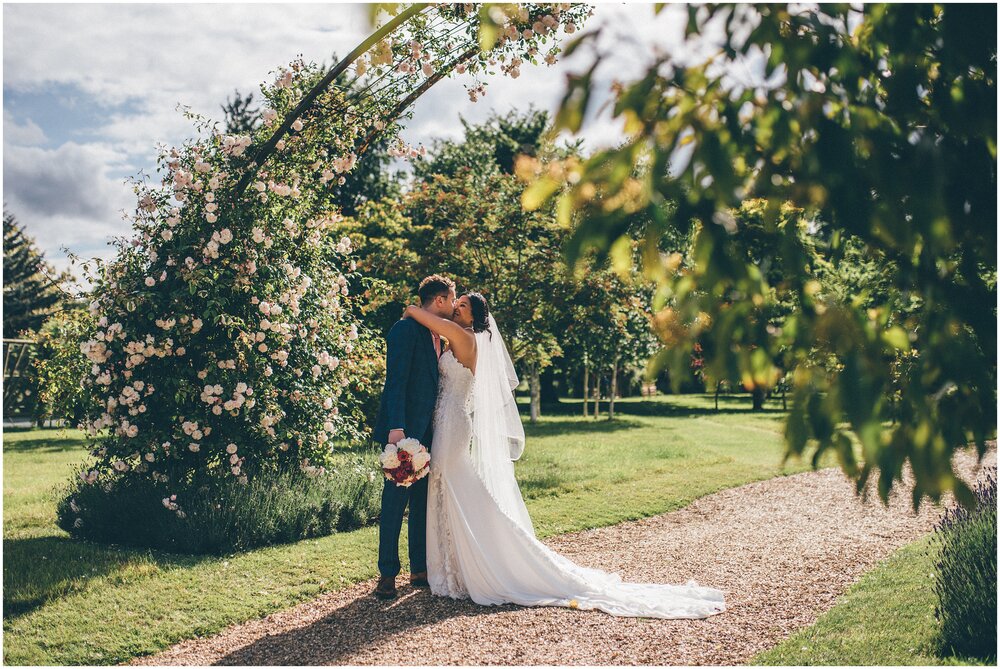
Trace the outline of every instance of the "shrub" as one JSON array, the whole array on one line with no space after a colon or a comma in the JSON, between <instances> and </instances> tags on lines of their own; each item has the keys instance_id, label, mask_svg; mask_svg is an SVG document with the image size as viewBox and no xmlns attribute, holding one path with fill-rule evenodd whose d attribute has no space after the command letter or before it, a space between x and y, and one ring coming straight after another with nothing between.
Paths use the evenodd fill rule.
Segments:
<instances>
[{"instance_id":1,"label":"shrub","mask_svg":"<svg viewBox=\"0 0 1000 669\"><path fill-rule=\"evenodd\" d=\"M66 419L73 425L80 423L89 414L96 412L99 408L92 393L85 389L84 384L92 367L79 348L87 339L94 327L93 319L85 308L58 311L48 318L42 326L36 339L38 346L37 358L34 362L34 373L37 380L39 400L38 418Z\"/></svg>"},{"instance_id":2,"label":"shrub","mask_svg":"<svg viewBox=\"0 0 1000 669\"><path fill-rule=\"evenodd\" d=\"M978 503L972 510L959 507L947 509L935 529L935 542L939 549L934 587L938 602L934 614L941 623L942 651L962 656L987 659L996 657L997 647L997 547L996 468L992 468L978 485L975 491Z\"/></svg>"},{"instance_id":3,"label":"shrub","mask_svg":"<svg viewBox=\"0 0 1000 669\"><path fill-rule=\"evenodd\" d=\"M76 538L123 545L153 548L179 553L202 554L224 554L349 530L369 524L378 516L383 477L371 455L340 455L331 470L290 468L270 477L255 477L242 484L237 478L215 479L179 486L123 474L94 485L84 481L89 472L84 469L62 497L57 510L59 526Z\"/></svg>"}]
</instances>

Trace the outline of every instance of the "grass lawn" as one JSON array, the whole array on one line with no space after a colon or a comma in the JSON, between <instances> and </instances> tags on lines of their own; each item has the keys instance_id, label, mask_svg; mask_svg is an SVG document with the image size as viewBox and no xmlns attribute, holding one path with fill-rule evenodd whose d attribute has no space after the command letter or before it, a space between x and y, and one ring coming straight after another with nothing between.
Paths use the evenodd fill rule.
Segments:
<instances>
[{"instance_id":1,"label":"grass lawn","mask_svg":"<svg viewBox=\"0 0 1000 669\"><path fill-rule=\"evenodd\" d=\"M930 537L925 537L898 551L848 590L833 608L821 616L814 625L795 634L776 647L757 655L750 664L759 665L953 665L986 664L978 660L939 656L936 650L936 637L939 626L934 619L933 568L934 559L930 554Z\"/></svg>"},{"instance_id":2,"label":"grass lawn","mask_svg":"<svg viewBox=\"0 0 1000 669\"><path fill-rule=\"evenodd\" d=\"M80 433L73 430L6 431L3 438L4 660L6 664L112 664L157 651L186 638L215 633L227 626L280 609L376 575L377 531L375 527L223 557L186 556L71 541L55 524L54 507L59 488L86 455ZM536 426L527 425L528 447L516 468L536 529L541 536L597 527L670 511L717 490L809 468L808 463L791 461L782 469L781 423L784 413L776 409L752 414L747 396L723 398L716 413L711 395L625 400L617 403L618 419L613 422L578 417L579 404L565 403L562 415L547 417Z\"/></svg>"}]
</instances>

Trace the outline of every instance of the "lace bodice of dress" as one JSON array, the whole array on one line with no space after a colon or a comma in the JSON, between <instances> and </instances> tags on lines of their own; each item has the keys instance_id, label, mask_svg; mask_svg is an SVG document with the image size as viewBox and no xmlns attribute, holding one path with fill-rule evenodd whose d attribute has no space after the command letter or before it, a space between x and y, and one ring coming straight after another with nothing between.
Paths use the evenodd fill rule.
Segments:
<instances>
[{"instance_id":1,"label":"lace bodice of dress","mask_svg":"<svg viewBox=\"0 0 1000 669\"><path fill-rule=\"evenodd\" d=\"M451 420L465 421L471 410L472 391L474 379L473 373L458 361L450 349L442 354L439 360L439 389L434 416L434 425L439 426L451 424Z\"/></svg>"}]
</instances>

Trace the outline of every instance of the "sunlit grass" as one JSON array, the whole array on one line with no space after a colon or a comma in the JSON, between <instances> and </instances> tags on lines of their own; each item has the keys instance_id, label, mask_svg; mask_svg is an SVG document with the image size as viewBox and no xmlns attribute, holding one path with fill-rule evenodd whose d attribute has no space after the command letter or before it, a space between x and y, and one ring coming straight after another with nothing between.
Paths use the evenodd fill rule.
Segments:
<instances>
[{"instance_id":1,"label":"sunlit grass","mask_svg":"<svg viewBox=\"0 0 1000 669\"><path fill-rule=\"evenodd\" d=\"M815 624L795 634L776 647L756 656L751 663L761 665L860 665L873 666L896 665L964 665L985 663L965 658L942 657L937 654L939 624L934 617L935 598L933 592L934 564L929 537L924 537L897 552L851 587L835 606L820 617Z\"/></svg>"},{"instance_id":2,"label":"sunlit grass","mask_svg":"<svg viewBox=\"0 0 1000 669\"><path fill-rule=\"evenodd\" d=\"M288 607L328 591L376 576L377 531L375 527L220 558L183 556L72 541L55 526L56 490L87 455L77 431L39 430L4 434L4 661L8 664L107 664L154 652L186 638L218 632L226 626ZM535 526L541 536L607 525L677 509L696 498L727 487L808 469L808 464L793 462L781 468L781 412L750 413L748 398L724 398L717 414L710 395L620 401L617 421L583 419L571 402L559 408L567 414L544 418L538 425L527 425L527 450L516 468Z\"/></svg>"}]
</instances>

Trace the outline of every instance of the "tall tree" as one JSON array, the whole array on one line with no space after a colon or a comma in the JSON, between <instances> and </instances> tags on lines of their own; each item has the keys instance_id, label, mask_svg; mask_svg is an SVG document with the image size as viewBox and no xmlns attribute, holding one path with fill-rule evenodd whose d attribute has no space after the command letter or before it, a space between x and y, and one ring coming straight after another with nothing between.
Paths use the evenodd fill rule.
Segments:
<instances>
[{"instance_id":1,"label":"tall tree","mask_svg":"<svg viewBox=\"0 0 1000 669\"><path fill-rule=\"evenodd\" d=\"M542 139L548 125L547 113L535 110L520 112L514 110L505 115L495 114L479 125L463 121L464 139L435 142L430 159L415 164L415 185L404 202L413 224L433 232L418 251L428 271L450 272L464 288L479 290L488 298L499 323L503 324L513 358L530 384L532 421L540 416L541 373L561 352L559 334L564 318L563 305L569 286L569 275L560 258L565 231L557 226L553 209L525 212L520 203L524 186L513 173L515 159L519 154L534 155L541 151L564 154L573 148L556 149Z\"/></svg>"},{"instance_id":2,"label":"tall tree","mask_svg":"<svg viewBox=\"0 0 1000 669\"><path fill-rule=\"evenodd\" d=\"M66 296L58 284L73 279L67 271L57 276L54 269L46 260L32 238L26 235L23 225L5 207L3 223L4 242L3 289L3 333L5 338L17 337L27 331L37 332L46 318L59 308Z\"/></svg>"},{"instance_id":3,"label":"tall tree","mask_svg":"<svg viewBox=\"0 0 1000 669\"><path fill-rule=\"evenodd\" d=\"M502 325L515 362L528 378L532 397L532 421L540 416L540 373L560 352L558 333L561 315L557 305L566 300L562 296L568 285L568 274L561 258L561 243L565 233L555 223L552 212L523 212L519 200L522 187L515 177L496 171L485 177L464 169L456 176L437 175L429 182L419 184L405 199L406 210L415 225L434 232L419 251L426 272L436 271L451 275L462 289L480 291L486 296L498 321Z\"/></svg>"},{"instance_id":4,"label":"tall tree","mask_svg":"<svg viewBox=\"0 0 1000 669\"><path fill-rule=\"evenodd\" d=\"M644 371L648 360L658 348L650 323L649 288L635 272L623 277L604 264L591 264L588 270L574 280L566 305L566 315L560 336L566 353L566 365L581 376L584 395L584 415L588 415L587 394L594 397L593 417L600 415L600 398L604 389L608 400L608 419L614 419L615 401L624 379L636 377Z\"/></svg>"},{"instance_id":5,"label":"tall tree","mask_svg":"<svg viewBox=\"0 0 1000 669\"><path fill-rule=\"evenodd\" d=\"M473 124L464 119L460 119L463 129L463 137L459 140L435 140L430 159L414 163L414 172L418 181L426 181L436 175L445 176L456 176L461 170L484 176L498 172L504 174L514 174L516 159L520 156L536 157L545 142L544 134L551 124L547 112L530 108L526 111L512 110L505 114L493 113L481 124Z\"/></svg>"}]
</instances>

